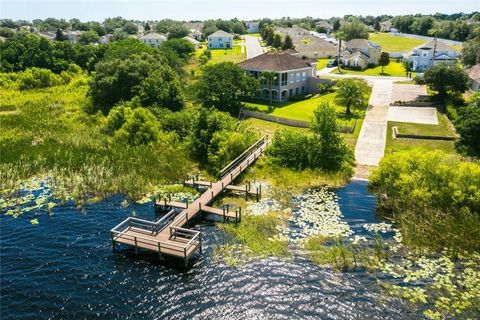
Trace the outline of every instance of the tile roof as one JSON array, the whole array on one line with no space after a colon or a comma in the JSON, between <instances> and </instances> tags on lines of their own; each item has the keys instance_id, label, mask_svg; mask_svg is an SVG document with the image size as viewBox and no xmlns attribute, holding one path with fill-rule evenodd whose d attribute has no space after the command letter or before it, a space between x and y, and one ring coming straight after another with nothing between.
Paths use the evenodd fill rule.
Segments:
<instances>
[{"instance_id":1,"label":"tile roof","mask_svg":"<svg viewBox=\"0 0 480 320\"><path fill-rule=\"evenodd\" d=\"M158 33L153 32L142 36L142 37L139 38L143 40L146 39L161 39L166 40L167 38L165 36Z\"/></svg>"},{"instance_id":2,"label":"tile roof","mask_svg":"<svg viewBox=\"0 0 480 320\"><path fill-rule=\"evenodd\" d=\"M450 46L440 40L437 40L436 51L450 51L448 52L457 51L452 47ZM433 49L435 45L434 40L432 40L428 42L415 48L416 49L429 50L433 50Z\"/></svg>"},{"instance_id":3,"label":"tile roof","mask_svg":"<svg viewBox=\"0 0 480 320\"><path fill-rule=\"evenodd\" d=\"M258 70L279 71L283 71L299 69L311 67L313 62L309 59L303 59L289 54L284 52L269 52L263 54L239 63L238 65L242 68L248 70Z\"/></svg>"}]
</instances>

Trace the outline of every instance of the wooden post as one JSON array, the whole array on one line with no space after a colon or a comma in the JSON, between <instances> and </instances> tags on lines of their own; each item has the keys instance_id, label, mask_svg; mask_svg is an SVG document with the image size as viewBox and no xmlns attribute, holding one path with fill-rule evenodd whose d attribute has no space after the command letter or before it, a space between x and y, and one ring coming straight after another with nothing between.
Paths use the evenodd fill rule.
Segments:
<instances>
[{"instance_id":1,"label":"wooden post","mask_svg":"<svg viewBox=\"0 0 480 320\"><path fill-rule=\"evenodd\" d=\"M224 185L223 180L221 186L222 184L222 192L224 188Z\"/></svg>"},{"instance_id":2,"label":"wooden post","mask_svg":"<svg viewBox=\"0 0 480 320\"><path fill-rule=\"evenodd\" d=\"M246 184L245 187L245 199L247 202L248 198L248 184Z\"/></svg>"},{"instance_id":3,"label":"wooden post","mask_svg":"<svg viewBox=\"0 0 480 320\"><path fill-rule=\"evenodd\" d=\"M210 188L212 188L213 184L212 185L212 181L210 181Z\"/></svg>"},{"instance_id":4,"label":"wooden post","mask_svg":"<svg viewBox=\"0 0 480 320\"><path fill-rule=\"evenodd\" d=\"M256 188L256 200L258 203L259 199L259 191L257 186Z\"/></svg>"},{"instance_id":5,"label":"wooden post","mask_svg":"<svg viewBox=\"0 0 480 320\"><path fill-rule=\"evenodd\" d=\"M135 254L138 255L138 250L137 241L137 237L134 237L135 241Z\"/></svg>"},{"instance_id":6,"label":"wooden post","mask_svg":"<svg viewBox=\"0 0 480 320\"><path fill-rule=\"evenodd\" d=\"M211 197L212 201L214 197L214 194L212 190L211 192Z\"/></svg>"},{"instance_id":7,"label":"wooden post","mask_svg":"<svg viewBox=\"0 0 480 320\"><path fill-rule=\"evenodd\" d=\"M241 220L242 210L240 206L239 209L239 216L237 220L238 220L239 223Z\"/></svg>"},{"instance_id":8,"label":"wooden post","mask_svg":"<svg viewBox=\"0 0 480 320\"><path fill-rule=\"evenodd\" d=\"M186 208L188 208L188 199L186 199Z\"/></svg>"}]
</instances>

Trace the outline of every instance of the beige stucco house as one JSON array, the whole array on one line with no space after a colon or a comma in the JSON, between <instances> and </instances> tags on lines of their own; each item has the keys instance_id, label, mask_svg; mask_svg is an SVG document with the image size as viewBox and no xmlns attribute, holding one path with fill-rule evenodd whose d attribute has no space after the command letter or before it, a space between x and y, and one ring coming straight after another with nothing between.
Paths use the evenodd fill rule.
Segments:
<instances>
[{"instance_id":1,"label":"beige stucco house","mask_svg":"<svg viewBox=\"0 0 480 320\"><path fill-rule=\"evenodd\" d=\"M480 91L480 64L478 64L467 70L466 71L470 79L470 86L471 90L476 91L476 92Z\"/></svg>"},{"instance_id":2,"label":"beige stucco house","mask_svg":"<svg viewBox=\"0 0 480 320\"><path fill-rule=\"evenodd\" d=\"M233 35L222 30L219 30L215 32L208 36L208 48L211 49L229 49L233 48L234 42L234 37Z\"/></svg>"},{"instance_id":3,"label":"beige stucco house","mask_svg":"<svg viewBox=\"0 0 480 320\"><path fill-rule=\"evenodd\" d=\"M310 35L308 36L304 36L301 40L294 43L295 49L298 53L297 55L300 57L307 57L311 59L327 58L331 58L335 57L338 51L338 46L326 40Z\"/></svg>"},{"instance_id":4,"label":"beige stucco house","mask_svg":"<svg viewBox=\"0 0 480 320\"><path fill-rule=\"evenodd\" d=\"M261 83L261 89L259 93L259 97L268 99L271 92L273 100L283 101L293 96L298 95L316 92L318 86L319 80L316 76L317 69L316 66L316 61L308 59L303 59L285 52L268 52L237 64L244 70L247 75L260 79ZM262 79L262 72L274 72L276 76L273 84L270 89L270 84L266 81Z\"/></svg>"},{"instance_id":5,"label":"beige stucco house","mask_svg":"<svg viewBox=\"0 0 480 320\"><path fill-rule=\"evenodd\" d=\"M345 50L341 53L341 59L342 63L346 66L355 67L361 67L359 68L364 69L371 65L377 65L379 61L381 53L381 49L380 45L370 42L365 39L353 39L346 42L345 46Z\"/></svg>"},{"instance_id":6,"label":"beige stucco house","mask_svg":"<svg viewBox=\"0 0 480 320\"><path fill-rule=\"evenodd\" d=\"M158 33L152 32L153 33L149 33L140 37L139 40L150 46L154 48L158 48L161 44L162 43L167 40L167 37Z\"/></svg>"}]
</instances>

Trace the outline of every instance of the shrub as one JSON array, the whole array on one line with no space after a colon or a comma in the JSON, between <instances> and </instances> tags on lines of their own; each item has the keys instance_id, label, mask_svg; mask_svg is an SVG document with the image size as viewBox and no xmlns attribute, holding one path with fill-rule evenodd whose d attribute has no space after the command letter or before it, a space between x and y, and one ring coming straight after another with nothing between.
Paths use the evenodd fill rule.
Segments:
<instances>
[{"instance_id":1,"label":"shrub","mask_svg":"<svg viewBox=\"0 0 480 320\"><path fill-rule=\"evenodd\" d=\"M38 68L34 67L26 70L18 74L19 87L21 90L50 87L61 84L62 82L62 78L51 71L47 69Z\"/></svg>"},{"instance_id":2,"label":"shrub","mask_svg":"<svg viewBox=\"0 0 480 320\"><path fill-rule=\"evenodd\" d=\"M464 145L471 149L478 154L480 154L480 108L476 107L472 104L472 105L459 109L458 113L459 115L454 122L455 127L462 139L458 142L462 145Z\"/></svg>"},{"instance_id":3,"label":"shrub","mask_svg":"<svg viewBox=\"0 0 480 320\"><path fill-rule=\"evenodd\" d=\"M327 82L323 82L318 84L318 88L319 92L321 95L333 92L333 83Z\"/></svg>"},{"instance_id":4,"label":"shrub","mask_svg":"<svg viewBox=\"0 0 480 320\"><path fill-rule=\"evenodd\" d=\"M472 251L480 251L480 242L476 241L480 238L480 164L468 162L455 155L450 155L440 151L428 152L421 150L413 150L387 155L370 177L370 186L377 195L382 212L395 220L398 224L406 243L414 247L427 248L438 250L447 247L458 253L463 250Z\"/></svg>"},{"instance_id":5,"label":"shrub","mask_svg":"<svg viewBox=\"0 0 480 320\"><path fill-rule=\"evenodd\" d=\"M141 107L133 109L123 108L123 115L121 110L115 111L110 121L107 121L110 126L110 130L116 127L123 121L122 125L114 133L114 138L119 141L132 145L139 145L148 144L157 141L160 137L162 133L161 133L159 124L155 116L147 109Z\"/></svg>"}]
</instances>

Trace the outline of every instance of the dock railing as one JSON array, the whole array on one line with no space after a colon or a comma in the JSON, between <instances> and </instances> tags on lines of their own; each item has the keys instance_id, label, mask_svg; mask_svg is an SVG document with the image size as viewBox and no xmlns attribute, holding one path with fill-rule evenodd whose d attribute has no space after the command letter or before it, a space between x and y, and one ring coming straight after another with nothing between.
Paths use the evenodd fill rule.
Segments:
<instances>
[{"instance_id":1,"label":"dock railing","mask_svg":"<svg viewBox=\"0 0 480 320\"><path fill-rule=\"evenodd\" d=\"M175 211L171 210L159 220L155 222L138 218L133 217L129 217L123 221L118 225L110 231L113 232L123 231L127 228L131 228L132 227L136 228L151 231L152 235L156 235L167 226L169 222L173 220L175 216Z\"/></svg>"},{"instance_id":2,"label":"dock railing","mask_svg":"<svg viewBox=\"0 0 480 320\"><path fill-rule=\"evenodd\" d=\"M251 146L235 159L221 170L220 173L221 178L225 177L231 170L235 168L241 163L250 155L257 151L259 147L263 145L268 139L268 135L265 135L255 143Z\"/></svg>"}]
</instances>

